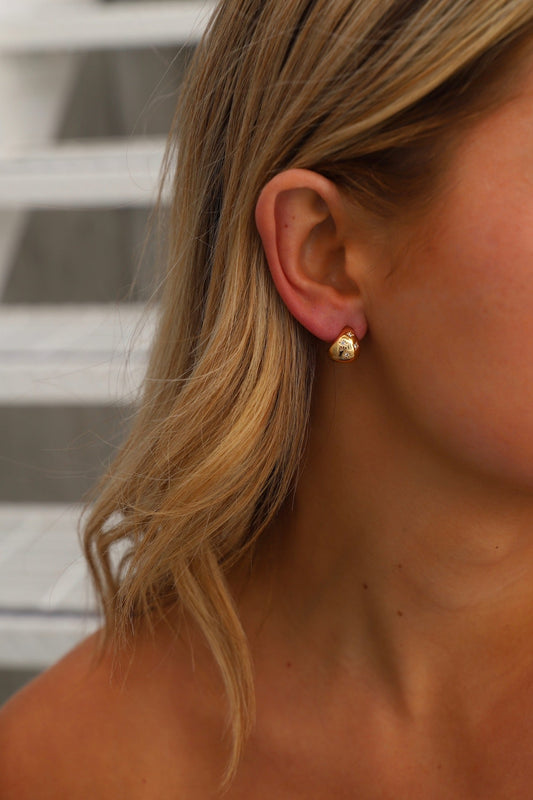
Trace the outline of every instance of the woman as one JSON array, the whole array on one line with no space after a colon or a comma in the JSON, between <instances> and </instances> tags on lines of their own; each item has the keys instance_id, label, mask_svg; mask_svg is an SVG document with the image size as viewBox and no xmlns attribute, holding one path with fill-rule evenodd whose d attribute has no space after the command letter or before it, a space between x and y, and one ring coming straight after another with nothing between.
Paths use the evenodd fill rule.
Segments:
<instances>
[{"instance_id":1,"label":"woman","mask_svg":"<svg viewBox=\"0 0 533 800\"><path fill-rule=\"evenodd\" d=\"M533 362L529 352L533 321L533 5L523 0L222 0L192 66L172 141L181 143L174 186L169 267L161 298L161 319L138 419L85 524L86 551L105 613L105 642L91 638L14 699L1 714L1 798L215 798L223 787L230 798L530 798L533 781Z\"/></svg>"}]
</instances>

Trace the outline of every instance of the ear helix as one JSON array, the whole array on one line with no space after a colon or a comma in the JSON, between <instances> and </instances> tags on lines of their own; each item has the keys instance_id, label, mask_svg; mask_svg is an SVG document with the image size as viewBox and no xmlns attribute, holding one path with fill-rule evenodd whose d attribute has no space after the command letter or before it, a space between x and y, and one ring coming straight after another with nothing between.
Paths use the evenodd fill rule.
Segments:
<instances>
[{"instance_id":1,"label":"ear helix","mask_svg":"<svg viewBox=\"0 0 533 800\"><path fill-rule=\"evenodd\" d=\"M349 327L345 327L330 348L328 352L331 359L336 362L341 363L353 362L359 355L360 345L354 330Z\"/></svg>"}]
</instances>

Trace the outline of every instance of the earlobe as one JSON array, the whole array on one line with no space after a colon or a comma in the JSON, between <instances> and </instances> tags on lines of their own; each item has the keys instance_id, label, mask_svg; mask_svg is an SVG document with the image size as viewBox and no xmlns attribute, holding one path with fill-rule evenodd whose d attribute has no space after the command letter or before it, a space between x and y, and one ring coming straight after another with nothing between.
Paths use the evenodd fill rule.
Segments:
<instances>
[{"instance_id":1,"label":"earlobe","mask_svg":"<svg viewBox=\"0 0 533 800\"><path fill-rule=\"evenodd\" d=\"M270 270L277 289L290 312L315 336L325 341L333 341L346 326L353 328L360 340L366 332L366 322L360 290L350 268L346 244L347 215L344 201L335 184L317 173L296 169L277 174L262 190L256 208L256 222Z\"/></svg>"}]
</instances>

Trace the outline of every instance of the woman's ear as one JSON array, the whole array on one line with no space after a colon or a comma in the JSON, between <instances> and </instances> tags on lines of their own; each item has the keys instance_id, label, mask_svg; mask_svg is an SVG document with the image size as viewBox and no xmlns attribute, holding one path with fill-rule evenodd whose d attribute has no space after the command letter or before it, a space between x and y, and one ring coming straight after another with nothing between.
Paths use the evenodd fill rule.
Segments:
<instances>
[{"instance_id":1,"label":"woman's ear","mask_svg":"<svg viewBox=\"0 0 533 800\"><path fill-rule=\"evenodd\" d=\"M350 231L351 218L347 204L335 184L318 174L308 170L290 169L277 175L263 188L256 207L256 222L274 282L287 307L297 320L315 336L325 341L333 341L344 327L352 327L360 340L366 332L367 325L358 278L361 271L363 256L354 246Z\"/></svg>"}]
</instances>

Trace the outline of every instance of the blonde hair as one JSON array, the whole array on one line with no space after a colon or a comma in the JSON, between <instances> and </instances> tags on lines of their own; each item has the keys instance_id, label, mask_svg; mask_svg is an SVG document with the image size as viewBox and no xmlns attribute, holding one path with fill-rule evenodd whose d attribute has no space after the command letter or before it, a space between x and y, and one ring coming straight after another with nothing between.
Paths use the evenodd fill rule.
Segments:
<instances>
[{"instance_id":1,"label":"blonde hair","mask_svg":"<svg viewBox=\"0 0 533 800\"><path fill-rule=\"evenodd\" d=\"M459 121L470 116L495 67L533 20L531 0L221 0L193 59L169 142L167 165L172 165L179 140L179 163L173 180L169 266L161 294L159 324L139 410L130 435L100 487L84 527L85 550L105 616L107 633L114 641L132 636L139 621L163 618L169 606L178 605L202 631L218 665L227 692L233 747L227 777L233 775L254 716L253 672L246 638L225 576L268 526L294 487L306 440L315 356L314 342L289 314L273 286L254 222L254 208L262 187L275 173L293 166L315 170L338 182L359 202L377 214L390 214L401 203L416 202L433 183L443 140ZM117 542L127 547L117 567L112 555Z\"/></svg>"}]
</instances>

